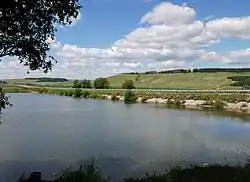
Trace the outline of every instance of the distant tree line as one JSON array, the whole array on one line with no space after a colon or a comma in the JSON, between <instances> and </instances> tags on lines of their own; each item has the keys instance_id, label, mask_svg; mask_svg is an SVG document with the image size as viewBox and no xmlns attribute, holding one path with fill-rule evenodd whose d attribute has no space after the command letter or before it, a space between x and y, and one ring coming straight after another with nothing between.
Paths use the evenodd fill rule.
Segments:
<instances>
[{"instance_id":1,"label":"distant tree line","mask_svg":"<svg viewBox=\"0 0 250 182\"><path fill-rule=\"evenodd\" d=\"M193 69L193 72L250 72L250 68L200 68L198 69Z\"/></svg>"},{"instance_id":2,"label":"distant tree line","mask_svg":"<svg viewBox=\"0 0 250 182\"><path fill-rule=\"evenodd\" d=\"M249 88L250 86L250 76L233 76L231 77L227 77L227 79L229 79L233 81L234 81L234 83L230 85L233 86L240 87Z\"/></svg>"},{"instance_id":3,"label":"distant tree line","mask_svg":"<svg viewBox=\"0 0 250 182\"><path fill-rule=\"evenodd\" d=\"M82 80L75 80L73 83L73 88L89 88L102 89L106 89L110 88L110 86L109 82L107 78L105 78L99 77L101 78L96 78L93 82L92 84L91 80L86 79Z\"/></svg>"},{"instance_id":4,"label":"distant tree line","mask_svg":"<svg viewBox=\"0 0 250 182\"><path fill-rule=\"evenodd\" d=\"M105 78L99 77L101 78L97 78L92 82L92 81L87 79L81 80L75 80L73 83L72 89L73 88L86 88L103 89L108 89L110 88L110 84L107 78ZM122 84L120 88L125 89L135 89L135 86L133 80L126 79Z\"/></svg>"},{"instance_id":5,"label":"distant tree line","mask_svg":"<svg viewBox=\"0 0 250 182\"><path fill-rule=\"evenodd\" d=\"M130 74L137 74L135 75L144 74L164 74L181 73L188 73L192 72L199 73L205 73L222 72L250 72L250 68L196 68L192 70L190 69L178 69L162 71L156 72L158 71L148 71L140 73L138 72L130 72Z\"/></svg>"},{"instance_id":6,"label":"distant tree line","mask_svg":"<svg viewBox=\"0 0 250 182\"><path fill-rule=\"evenodd\" d=\"M0 84L8 84L6 81L2 80L0 80Z\"/></svg>"},{"instance_id":7,"label":"distant tree line","mask_svg":"<svg viewBox=\"0 0 250 182\"><path fill-rule=\"evenodd\" d=\"M24 78L27 80L37 80L34 82L66 82L69 80L65 78L51 78L45 77L41 77L39 78Z\"/></svg>"}]
</instances>

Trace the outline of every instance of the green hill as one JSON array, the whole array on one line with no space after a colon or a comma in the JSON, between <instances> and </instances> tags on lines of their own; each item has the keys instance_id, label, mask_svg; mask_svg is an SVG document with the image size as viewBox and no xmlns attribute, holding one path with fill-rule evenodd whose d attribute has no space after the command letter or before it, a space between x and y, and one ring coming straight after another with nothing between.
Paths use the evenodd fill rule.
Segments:
<instances>
[{"instance_id":1,"label":"green hill","mask_svg":"<svg viewBox=\"0 0 250 182\"><path fill-rule=\"evenodd\" d=\"M127 79L133 80L137 88L146 88L171 89L217 89L215 88L224 89L231 89L242 88L240 87L234 87L230 86L235 82L227 77L242 76L250 76L250 72L225 72L203 73L196 73L190 72L192 73L182 73L160 74L123 74L119 74L114 76L108 77L111 87L117 88L121 87L122 83Z\"/></svg>"}]
</instances>

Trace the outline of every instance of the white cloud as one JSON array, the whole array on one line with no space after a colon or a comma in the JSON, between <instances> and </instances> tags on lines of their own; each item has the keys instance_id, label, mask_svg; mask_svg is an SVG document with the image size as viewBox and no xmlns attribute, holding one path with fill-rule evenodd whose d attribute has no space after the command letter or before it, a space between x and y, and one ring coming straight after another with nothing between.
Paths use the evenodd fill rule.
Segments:
<instances>
[{"instance_id":1,"label":"white cloud","mask_svg":"<svg viewBox=\"0 0 250 182\"><path fill-rule=\"evenodd\" d=\"M245 17L225 18L212 20L207 23L207 29L212 32L222 37L233 37L245 39L250 39L250 16L246 16L247 17Z\"/></svg>"},{"instance_id":2,"label":"white cloud","mask_svg":"<svg viewBox=\"0 0 250 182\"><path fill-rule=\"evenodd\" d=\"M149 68L154 69L158 71L164 69L174 69L183 68L187 68L191 67L192 63L187 64L187 62L175 60L169 60L161 62L149 63L148 66Z\"/></svg>"},{"instance_id":3,"label":"white cloud","mask_svg":"<svg viewBox=\"0 0 250 182\"><path fill-rule=\"evenodd\" d=\"M131 62L133 63L126 62L125 61L124 66L134 68L141 66L143 65L140 63L135 63Z\"/></svg>"},{"instance_id":4,"label":"white cloud","mask_svg":"<svg viewBox=\"0 0 250 182\"><path fill-rule=\"evenodd\" d=\"M161 3L150 12L141 18L141 22L151 24L146 26L142 25L123 37L122 39L118 40L111 46L107 48L86 48L68 44L62 44L57 40L47 39L59 63L53 67L53 72L49 73L48 76L62 76L70 78L94 78L100 76L106 76L118 73L137 71L144 71L152 69L156 70L194 67L197 61L208 62L215 61L233 65L248 64L250 57L250 49L222 53L214 52L207 52L206 48L221 41L220 37L250 38L249 17L218 19L213 20L207 19L207 23L195 19L196 11L185 4L179 6L169 3ZM9 77L15 74L20 76L26 74L25 69L10 62L0 63L2 76ZM42 73L38 71L30 75L38 75ZM15 64L19 64L17 60ZM13 72L10 70L18 70Z\"/></svg>"},{"instance_id":5,"label":"white cloud","mask_svg":"<svg viewBox=\"0 0 250 182\"><path fill-rule=\"evenodd\" d=\"M166 3L162 3L155 7L152 11L147 13L146 15L142 17L141 22L142 23L160 24L171 25L175 25L186 24L191 23L194 19L196 15L196 13L194 9L184 6L186 5L181 6L175 5L169 2L164 2Z\"/></svg>"},{"instance_id":6,"label":"white cloud","mask_svg":"<svg viewBox=\"0 0 250 182\"><path fill-rule=\"evenodd\" d=\"M202 58L202 59L210 61L217 61L222 62L227 64L238 65L250 65L250 49L246 49L244 50L240 50L232 51L225 53L209 52L211 53L205 54Z\"/></svg>"}]
</instances>

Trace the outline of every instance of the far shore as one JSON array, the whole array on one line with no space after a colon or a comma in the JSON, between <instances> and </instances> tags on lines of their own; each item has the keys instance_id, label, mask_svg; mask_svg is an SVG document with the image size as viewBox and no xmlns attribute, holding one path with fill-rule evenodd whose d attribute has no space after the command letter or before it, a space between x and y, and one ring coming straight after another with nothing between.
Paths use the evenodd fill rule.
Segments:
<instances>
[{"instance_id":1,"label":"far shore","mask_svg":"<svg viewBox=\"0 0 250 182\"><path fill-rule=\"evenodd\" d=\"M184 108L193 109L208 108L223 109L229 111L240 112L250 114L250 94L238 93L223 94L219 93L183 93L169 92L165 93L163 92L159 93L155 92L137 92L133 94L137 97L132 102L139 103L147 103L160 104L168 106L176 106ZM125 91L114 91L92 90L94 91L88 90L82 90L81 94L76 97L99 99L104 99L112 101L120 101L124 102L125 101L124 97ZM17 87L19 88L14 88L10 90L6 89L6 92L13 93L21 93L44 94L54 95L67 96L74 97L74 90L57 89L37 88L31 88Z\"/></svg>"}]
</instances>

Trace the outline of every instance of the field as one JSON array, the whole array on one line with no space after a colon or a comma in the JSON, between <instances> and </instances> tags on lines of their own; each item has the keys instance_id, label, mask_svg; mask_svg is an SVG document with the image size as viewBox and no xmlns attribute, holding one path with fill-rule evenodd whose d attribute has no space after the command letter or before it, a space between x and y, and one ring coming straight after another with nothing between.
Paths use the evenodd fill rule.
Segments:
<instances>
[{"instance_id":1,"label":"field","mask_svg":"<svg viewBox=\"0 0 250 182\"><path fill-rule=\"evenodd\" d=\"M5 80L9 83L7 84L16 85L29 85L34 86L51 87L55 87L68 88L72 87L73 81L74 80L70 80L66 82L36 82L35 80L19 79L7 79Z\"/></svg>"},{"instance_id":2,"label":"field","mask_svg":"<svg viewBox=\"0 0 250 182\"><path fill-rule=\"evenodd\" d=\"M112 87L120 87L124 80L129 79L133 80L137 88L148 88L169 89L211 89L211 90L219 88L220 89L237 89L237 87L233 87L230 85L234 82L226 77L233 76L250 76L250 72L240 73L234 72L236 73L228 72L219 72L215 73L187 73L165 74L143 74L139 75L131 74L121 74L113 76L108 78Z\"/></svg>"},{"instance_id":3,"label":"field","mask_svg":"<svg viewBox=\"0 0 250 182\"><path fill-rule=\"evenodd\" d=\"M243 72L239 73L235 72L217 72L215 73L185 73L163 74L142 74L138 75L134 74L120 74L109 77L108 78L111 88L120 88L122 84L126 79L130 79L134 81L136 88L140 88L165 89L207 89L211 90L218 89L239 89L242 87L234 87L230 85L234 82L226 77L239 76L250 76L250 72ZM71 88L73 84L73 79L66 82L35 82L35 80L17 79L7 79L6 81L11 85L26 85L48 87Z\"/></svg>"}]
</instances>

